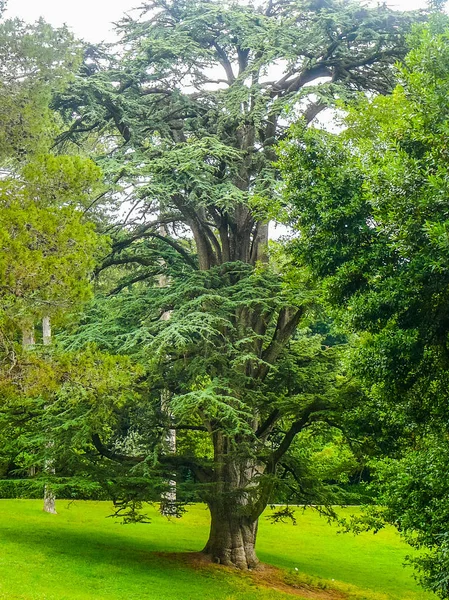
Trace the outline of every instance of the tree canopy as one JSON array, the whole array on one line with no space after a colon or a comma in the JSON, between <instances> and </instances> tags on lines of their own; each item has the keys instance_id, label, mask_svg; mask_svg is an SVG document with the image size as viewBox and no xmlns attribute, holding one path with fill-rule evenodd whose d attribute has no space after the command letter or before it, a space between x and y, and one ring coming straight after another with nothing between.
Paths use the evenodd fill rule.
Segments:
<instances>
[{"instance_id":1,"label":"tree canopy","mask_svg":"<svg viewBox=\"0 0 449 600\"><path fill-rule=\"evenodd\" d=\"M446 483L444 459L447 434L448 315L447 310L447 180L446 167L448 56L447 17L437 16L428 28L417 28L411 38L413 48L398 71L399 83L392 95L358 102L345 121L345 130L338 135L298 128L290 141L283 146L281 156L292 217L301 233L291 248L302 264L306 262L318 278L322 279L326 298L335 308L341 322L358 334L358 343L353 352L352 371L364 388L367 398L364 408L357 414L358 426L379 443L377 450L385 460L377 467L382 485L381 501L387 506L386 519L398 525L414 546L431 548L431 553L416 560L424 583L443 597L448 597L446 537Z\"/></svg>"},{"instance_id":2,"label":"tree canopy","mask_svg":"<svg viewBox=\"0 0 449 600\"><path fill-rule=\"evenodd\" d=\"M359 90L386 92L393 86L392 65L406 53L405 34L413 17L380 7L366 10L355 3L271 2L257 9L249 5L189 1L146 3L139 19L126 18L118 27L123 39L115 53L92 48L87 51L82 74L60 98L59 107L67 117L77 116L61 141L95 135L107 142L103 168L119 188L129 192L133 210L124 231L131 244L144 237L149 241L160 235L159 225L166 228L165 242L176 248L184 226L192 232L199 268L204 269L231 261L241 261L254 265L263 255L267 240L267 222L272 214L275 144L286 133L287 121L303 114L308 122L337 98ZM125 241L121 239L116 253L123 259Z\"/></svg>"},{"instance_id":3,"label":"tree canopy","mask_svg":"<svg viewBox=\"0 0 449 600\"><path fill-rule=\"evenodd\" d=\"M67 126L58 143L62 149L74 143L91 145L111 187L110 198L120 206L122 221L111 225L112 251L98 268L102 294L66 343L70 349L94 342L102 348L131 355L143 366L138 401L121 407L121 417L106 431L91 430L86 440L86 454L95 448L99 466L121 470L123 500L134 503L160 492L172 478L189 483L195 497L207 501L212 517L211 534L205 550L216 561L248 569L258 564L254 548L258 518L277 489L284 489L284 498L304 502L321 497L320 503L331 503L332 481L318 491L319 476L308 468L304 443L313 427L332 434L342 403L337 374L338 350L312 329L319 313L315 289L306 270L294 271L281 251L268 248L268 222L279 206L274 146L286 135L288 124L300 116L309 123L326 107L362 91L386 94L393 86L393 64L406 54L406 33L416 15L344 2L270 2L260 6L211 2L156 2L145 4L136 19L126 18L118 25L122 38L117 48L87 48L81 72L54 101ZM179 434L176 454L166 446L166 430ZM179 487L180 501L190 497Z\"/></svg>"}]
</instances>

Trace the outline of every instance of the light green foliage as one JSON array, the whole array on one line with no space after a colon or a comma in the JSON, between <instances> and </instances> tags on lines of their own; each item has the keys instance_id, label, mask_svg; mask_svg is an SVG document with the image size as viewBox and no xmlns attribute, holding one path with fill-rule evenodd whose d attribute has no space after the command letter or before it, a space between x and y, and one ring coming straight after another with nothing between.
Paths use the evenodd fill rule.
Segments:
<instances>
[{"instance_id":1,"label":"light green foliage","mask_svg":"<svg viewBox=\"0 0 449 600\"><path fill-rule=\"evenodd\" d=\"M356 412L352 426L366 435L371 451L388 452L394 460L378 466L383 492L381 499L388 507L387 519L399 525L407 538L416 546L430 548L432 552L416 562L422 569L422 581L444 598L448 598L447 569L447 485L445 457L447 453L448 311L448 281L447 245L448 213L447 159L449 60L449 37L446 16L434 16L428 28L416 28L410 39L413 49L398 70L400 83L391 96L361 101L349 110L345 131L336 136L324 132L296 129L296 138L284 145L281 158L287 183L287 196L292 208L292 219L301 231L301 238L293 243L292 251L309 265L316 276L323 279L327 298L333 305L341 323L359 333L358 344L353 351L351 370L361 383L367 398L364 408Z\"/></svg>"},{"instance_id":2,"label":"light green foliage","mask_svg":"<svg viewBox=\"0 0 449 600\"><path fill-rule=\"evenodd\" d=\"M80 48L66 28L54 29L42 20L33 25L27 24L16 18L0 22L0 116L1 120L0 135L0 159L9 161L17 159L22 161L31 155L45 151L56 133L58 120L49 108L52 92L57 89L61 90L76 69L80 59Z\"/></svg>"},{"instance_id":3,"label":"light green foliage","mask_svg":"<svg viewBox=\"0 0 449 600\"><path fill-rule=\"evenodd\" d=\"M0 294L3 314L20 323L21 319L41 317L45 314L59 314L68 310L73 304L89 298L89 288L86 280L94 265L95 253L101 251L101 245L93 225L84 221L82 214L76 205L85 202L91 187L96 184L98 172L89 161L68 157L50 157L50 161L53 172L46 169L44 164L27 163L23 176L28 179L6 179L0 183L0 204L2 215L0 227L0 245L2 249L0 261ZM76 179L76 187L71 183Z\"/></svg>"},{"instance_id":4,"label":"light green foliage","mask_svg":"<svg viewBox=\"0 0 449 600\"><path fill-rule=\"evenodd\" d=\"M2 58L0 73L0 164L2 175L0 183L0 207L2 215L0 226L0 292L2 319L19 326L25 320L32 322L45 314L53 316L65 312L75 303L89 298L88 276L92 272L96 253L107 248L95 232L94 226L86 220L82 210L88 206L99 189L100 171L91 160L81 156L63 156L54 154L51 148L58 130L59 118L50 107L52 95L66 86L80 62L80 48L66 28L54 29L43 21L30 26L17 19L0 22L0 42Z\"/></svg>"},{"instance_id":5,"label":"light green foliage","mask_svg":"<svg viewBox=\"0 0 449 600\"><path fill-rule=\"evenodd\" d=\"M359 465L347 441L339 429L333 430L326 429L322 432L318 426L309 430L298 437L298 446L299 452L304 454L306 459L310 462L310 477L322 481L335 481L341 483L347 483L349 474L350 475L358 471Z\"/></svg>"}]
</instances>

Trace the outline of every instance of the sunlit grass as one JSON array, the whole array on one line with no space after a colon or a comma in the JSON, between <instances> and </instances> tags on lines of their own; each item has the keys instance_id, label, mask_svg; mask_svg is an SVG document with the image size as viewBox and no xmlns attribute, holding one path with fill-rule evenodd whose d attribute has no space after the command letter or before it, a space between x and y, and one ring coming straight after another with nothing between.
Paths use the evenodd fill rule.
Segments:
<instances>
[{"instance_id":1,"label":"sunlit grass","mask_svg":"<svg viewBox=\"0 0 449 600\"><path fill-rule=\"evenodd\" d=\"M183 561L169 560L158 552L193 552L201 549L207 538L209 512L202 506L190 507L188 514L180 520L169 521L150 508L151 524L123 525L107 516L111 511L111 506L105 502L58 501L58 516L42 513L40 501L20 500L0 500L0 599L53 600L272 600L290 597L279 591L270 589L236 572L218 567L196 568ZM355 537L350 534L337 534L337 527L331 526L311 509L303 513L298 511L298 524L272 524L265 518L261 519L257 552L261 560L285 569L292 583L304 582L328 589L336 586L352 598L425 600L433 597L419 590L412 577L411 570L401 566L409 549L401 543L394 531L384 531L376 535L366 534Z\"/></svg>"}]
</instances>

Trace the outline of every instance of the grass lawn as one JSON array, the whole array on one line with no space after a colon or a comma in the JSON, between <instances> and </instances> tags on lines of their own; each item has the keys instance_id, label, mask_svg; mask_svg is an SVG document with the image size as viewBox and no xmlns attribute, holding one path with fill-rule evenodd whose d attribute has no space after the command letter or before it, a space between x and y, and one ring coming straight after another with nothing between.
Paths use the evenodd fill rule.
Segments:
<instances>
[{"instance_id":1,"label":"grass lawn","mask_svg":"<svg viewBox=\"0 0 449 600\"><path fill-rule=\"evenodd\" d=\"M355 537L350 534L339 534L312 510L298 511L298 524L270 524L265 518L261 519L258 542L258 555L262 561L286 569L287 578L293 582L305 582L327 590L312 592L296 591L296 595L286 594L284 586L267 587L266 582L214 565L207 567L195 566L177 556L167 557L160 553L199 551L207 539L208 511L202 506L190 507L188 514L180 520L169 521L150 508L151 524L122 525L114 519L105 518L112 511L108 502L58 502L58 516L42 513L42 502L29 500L0 500L0 599L51 600L274 600L297 598L368 600L433 600L435 596L421 592L412 578L411 569L401 566L408 551L391 529L375 535L365 534ZM335 586L342 594L330 592Z\"/></svg>"}]
</instances>

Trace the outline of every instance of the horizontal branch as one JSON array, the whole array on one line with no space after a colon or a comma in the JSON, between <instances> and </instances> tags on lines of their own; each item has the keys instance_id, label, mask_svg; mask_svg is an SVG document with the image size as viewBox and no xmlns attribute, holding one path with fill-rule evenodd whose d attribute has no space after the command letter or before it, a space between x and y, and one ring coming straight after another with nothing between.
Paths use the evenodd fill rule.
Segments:
<instances>
[{"instance_id":1,"label":"horizontal branch","mask_svg":"<svg viewBox=\"0 0 449 600\"><path fill-rule=\"evenodd\" d=\"M125 288L134 284L156 276L161 273L156 273L153 271L150 272L142 273L120 284L111 290L108 294L108 296L112 296L117 294Z\"/></svg>"},{"instance_id":2,"label":"horizontal branch","mask_svg":"<svg viewBox=\"0 0 449 600\"><path fill-rule=\"evenodd\" d=\"M182 467L190 469L200 482L211 482L213 475L213 469L206 467L195 462L194 458L190 458L179 456L175 455L163 455L158 457L158 463L162 466L174 469ZM103 444L98 434L92 434L92 443L101 456L123 465L135 465L144 461L146 457L131 457L110 450Z\"/></svg>"},{"instance_id":3,"label":"horizontal branch","mask_svg":"<svg viewBox=\"0 0 449 600\"><path fill-rule=\"evenodd\" d=\"M310 403L305 409L301 417L292 423L289 430L285 433L284 437L279 445L267 461L267 473L273 474L276 470L276 466L289 449L297 434L301 432L308 424L310 418L313 413L320 412L328 407L319 399Z\"/></svg>"},{"instance_id":4,"label":"horizontal branch","mask_svg":"<svg viewBox=\"0 0 449 600\"><path fill-rule=\"evenodd\" d=\"M102 442L100 437L97 433L93 433L91 438L94 446L100 455L113 461L122 464L138 464L144 461L145 457L138 457L134 456L132 457L115 452L107 448Z\"/></svg>"},{"instance_id":5,"label":"horizontal branch","mask_svg":"<svg viewBox=\"0 0 449 600\"><path fill-rule=\"evenodd\" d=\"M177 215L167 218L160 218L154 221L148 222L150 223L143 224L136 228L130 236L123 240L118 241L114 242L112 248L114 252L121 250L127 247L136 241L150 234L152 230L156 231L161 225L165 225L176 222L181 220L179 216Z\"/></svg>"}]
</instances>

